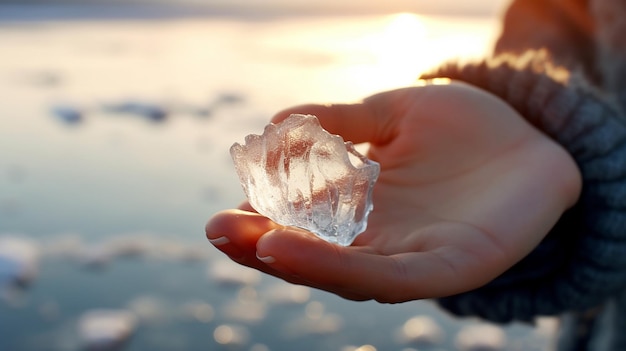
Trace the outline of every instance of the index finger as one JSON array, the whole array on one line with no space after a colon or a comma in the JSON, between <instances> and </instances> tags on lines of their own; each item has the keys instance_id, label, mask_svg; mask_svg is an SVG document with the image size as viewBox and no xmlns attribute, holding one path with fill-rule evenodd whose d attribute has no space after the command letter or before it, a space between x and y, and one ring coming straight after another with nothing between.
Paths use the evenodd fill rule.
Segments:
<instances>
[{"instance_id":1,"label":"index finger","mask_svg":"<svg viewBox=\"0 0 626 351\"><path fill-rule=\"evenodd\" d=\"M280 272L287 267L292 275L296 275L310 285L332 292L349 292L374 299L380 302L396 303L425 298L442 297L470 290L488 282L500 273L496 265L491 264L494 260L484 254L491 246L476 251L464 251L463 247L447 246L416 252L408 252L383 255L367 247L352 246L342 247L288 228L278 228L263 235L257 243L257 256L273 258L267 265Z\"/></svg>"},{"instance_id":2,"label":"index finger","mask_svg":"<svg viewBox=\"0 0 626 351\"><path fill-rule=\"evenodd\" d=\"M349 104L333 104L327 105L309 104L292 107L279 112L271 119L274 124L286 119L291 114L309 114L317 116L323 128L331 133L340 135L345 139L357 144L367 142L377 145L383 145L391 141L397 133L399 122L420 94L421 87L413 87L389 91L373 95L360 102Z\"/></svg>"}]
</instances>

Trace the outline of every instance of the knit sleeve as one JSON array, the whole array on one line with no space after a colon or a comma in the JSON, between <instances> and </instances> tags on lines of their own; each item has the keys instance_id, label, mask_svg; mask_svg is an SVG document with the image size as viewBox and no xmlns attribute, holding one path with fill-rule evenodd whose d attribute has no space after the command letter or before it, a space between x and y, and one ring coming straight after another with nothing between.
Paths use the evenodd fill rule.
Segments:
<instances>
[{"instance_id":1,"label":"knit sleeve","mask_svg":"<svg viewBox=\"0 0 626 351\"><path fill-rule=\"evenodd\" d=\"M446 77L467 82L494 94L507 102L537 128L564 147L572 156L580 169L583 179L583 189L578 203L563 215L536 249L521 261L487 285L469 292L439 299L440 306L458 315L473 315L497 322L506 322L514 320L531 321L536 315L553 315L595 306L626 287L626 129L625 116L615 106L601 98L591 87L572 77L566 78L566 72L551 66L545 56L537 52L529 52L523 58L501 57L475 64L446 66L421 78Z\"/></svg>"}]
</instances>

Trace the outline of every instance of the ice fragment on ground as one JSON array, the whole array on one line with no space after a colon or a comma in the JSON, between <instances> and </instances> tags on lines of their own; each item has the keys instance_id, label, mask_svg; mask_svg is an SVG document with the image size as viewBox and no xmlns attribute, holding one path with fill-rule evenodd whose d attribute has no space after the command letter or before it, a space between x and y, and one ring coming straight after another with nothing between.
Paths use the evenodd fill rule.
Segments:
<instances>
[{"instance_id":1,"label":"ice fragment on ground","mask_svg":"<svg viewBox=\"0 0 626 351\"><path fill-rule=\"evenodd\" d=\"M57 105L52 108L52 112L54 116L55 116L61 121L69 125L74 125L79 123L83 121L83 112L78 108L74 106L70 105Z\"/></svg>"},{"instance_id":2,"label":"ice fragment on ground","mask_svg":"<svg viewBox=\"0 0 626 351\"><path fill-rule=\"evenodd\" d=\"M39 269L39 260L40 252L38 246L32 241L28 239L15 236L2 236L0 239L0 289L8 287L9 285L28 286L37 276Z\"/></svg>"},{"instance_id":3,"label":"ice fragment on ground","mask_svg":"<svg viewBox=\"0 0 626 351\"><path fill-rule=\"evenodd\" d=\"M425 315L413 317L405 322L398 332L397 337L400 342L414 345L420 347L432 347L441 344L444 340L444 333L440 325L432 318Z\"/></svg>"},{"instance_id":4,"label":"ice fragment on ground","mask_svg":"<svg viewBox=\"0 0 626 351\"><path fill-rule=\"evenodd\" d=\"M562 321L560 322L558 318L554 317L538 317L534 322L535 325L534 334L540 338L547 339L554 339L558 332L560 323L564 323Z\"/></svg>"},{"instance_id":5,"label":"ice fragment on ground","mask_svg":"<svg viewBox=\"0 0 626 351\"><path fill-rule=\"evenodd\" d=\"M238 287L245 286L253 286L259 283L261 279L261 274L257 271L247 267L237 264L230 260L218 260L209 263L207 275L218 284L222 286Z\"/></svg>"},{"instance_id":6,"label":"ice fragment on ground","mask_svg":"<svg viewBox=\"0 0 626 351\"><path fill-rule=\"evenodd\" d=\"M197 300L192 300L187 302L182 306L181 311L186 320L187 319L194 320L201 323L209 323L214 319L215 313L213 306L203 301Z\"/></svg>"},{"instance_id":7,"label":"ice fragment on ground","mask_svg":"<svg viewBox=\"0 0 626 351\"><path fill-rule=\"evenodd\" d=\"M134 332L137 325L137 319L130 311L122 310L96 309L88 311L79 318L78 325L78 329L86 350L115 350L123 346Z\"/></svg>"},{"instance_id":8,"label":"ice fragment on ground","mask_svg":"<svg viewBox=\"0 0 626 351\"><path fill-rule=\"evenodd\" d=\"M364 344L366 345L356 346L349 345L341 348L341 351L377 351L376 347L372 346L374 345Z\"/></svg>"},{"instance_id":9,"label":"ice fragment on ground","mask_svg":"<svg viewBox=\"0 0 626 351\"><path fill-rule=\"evenodd\" d=\"M507 343L507 339L503 329L497 326L489 324L477 324L473 325L469 325L462 328L457 335L455 342L459 351L500 351L505 349Z\"/></svg>"},{"instance_id":10,"label":"ice fragment on ground","mask_svg":"<svg viewBox=\"0 0 626 351\"><path fill-rule=\"evenodd\" d=\"M91 246L83 248L77 255L77 258L79 262L87 268L96 269L102 269L110 264L114 257L114 253L106 247L100 246Z\"/></svg>"},{"instance_id":11,"label":"ice fragment on ground","mask_svg":"<svg viewBox=\"0 0 626 351\"><path fill-rule=\"evenodd\" d=\"M166 120L170 112L167 108L156 103L145 102L132 100L128 100L117 103L107 104L103 106L103 110L110 113L135 115L146 118L148 120L154 122L162 122Z\"/></svg>"},{"instance_id":12,"label":"ice fragment on ground","mask_svg":"<svg viewBox=\"0 0 626 351\"><path fill-rule=\"evenodd\" d=\"M324 304L318 301L311 301L305 306L303 315L289 322L284 328L284 335L290 338L299 338L308 335L327 335L339 332L344 327L344 320L340 315L326 312L326 308Z\"/></svg>"},{"instance_id":13,"label":"ice fragment on ground","mask_svg":"<svg viewBox=\"0 0 626 351\"><path fill-rule=\"evenodd\" d=\"M263 344L255 344L250 347L249 351L270 351L270 348L267 346Z\"/></svg>"},{"instance_id":14,"label":"ice fragment on ground","mask_svg":"<svg viewBox=\"0 0 626 351\"><path fill-rule=\"evenodd\" d=\"M260 322L266 318L268 307L266 303L259 301L242 301L235 299L221 306L221 313L227 320L240 322L243 323L256 323Z\"/></svg>"},{"instance_id":15,"label":"ice fragment on ground","mask_svg":"<svg viewBox=\"0 0 626 351\"><path fill-rule=\"evenodd\" d=\"M340 136L331 134L324 130L315 116L294 114L280 123L267 125L262 135L248 135L245 139L245 145L235 143L230 150L241 183L251 205L261 214L282 225L299 227L311 231L324 240L346 246L350 245L357 236L366 229L368 215L372 209L372 191L380 169L379 164L358 153L351 142L344 142Z\"/></svg>"},{"instance_id":16,"label":"ice fragment on ground","mask_svg":"<svg viewBox=\"0 0 626 351\"><path fill-rule=\"evenodd\" d=\"M299 338L312 335L329 335L337 333L344 327L344 320L340 315L332 313L327 313L316 318L302 317L295 319L286 324L283 331L285 336L289 338Z\"/></svg>"},{"instance_id":17,"label":"ice fragment on ground","mask_svg":"<svg viewBox=\"0 0 626 351\"><path fill-rule=\"evenodd\" d=\"M309 301L311 294L310 288L305 286L289 284L282 282L280 282L275 285L269 287L265 293L268 297L268 301L273 304L286 306L287 305L300 305Z\"/></svg>"},{"instance_id":18,"label":"ice fragment on ground","mask_svg":"<svg viewBox=\"0 0 626 351\"><path fill-rule=\"evenodd\" d=\"M247 344L250 337L250 332L246 327L238 325L226 324L222 324L217 327L214 331L213 335L216 342L222 345L225 345L233 347L242 346Z\"/></svg>"},{"instance_id":19,"label":"ice fragment on ground","mask_svg":"<svg viewBox=\"0 0 626 351\"><path fill-rule=\"evenodd\" d=\"M142 295L133 299L127 303L127 308L137 319L141 325L161 325L166 323L171 315L171 313L165 301L157 297L149 295Z\"/></svg>"}]
</instances>

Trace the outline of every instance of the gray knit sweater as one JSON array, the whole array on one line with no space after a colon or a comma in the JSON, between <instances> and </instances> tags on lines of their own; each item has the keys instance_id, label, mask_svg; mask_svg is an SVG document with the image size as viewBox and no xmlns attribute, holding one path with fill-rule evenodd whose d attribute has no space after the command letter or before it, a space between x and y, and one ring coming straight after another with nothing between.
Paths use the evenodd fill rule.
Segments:
<instances>
[{"instance_id":1,"label":"gray knit sweater","mask_svg":"<svg viewBox=\"0 0 626 351\"><path fill-rule=\"evenodd\" d=\"M583 176L583 189L579 202L566 212L537 248L520 262L487 285L473 291L440 299L441 306L458 315L476 315L495 322L528 321L539 315L560 315L562 319L559 351L593 351L626 350L626 114L626 30L606 17L609 12L621 19L618 10L626 16L626 1L598 0L564 2L557 0L519 0L514 2L506 16L503 34L498 43L494 57L477 64L458 65L450 64L423 76L423 78L444 77L465 81L493 93L507 102L531 123L568 150L576 162ZM595 49L580 56L580 48ZM524 29L534 27L535 37ZM545 32L541 30L542 21L548 24ZM565 9L563 3L577 8Z\"/></svg>"}]
</instances>

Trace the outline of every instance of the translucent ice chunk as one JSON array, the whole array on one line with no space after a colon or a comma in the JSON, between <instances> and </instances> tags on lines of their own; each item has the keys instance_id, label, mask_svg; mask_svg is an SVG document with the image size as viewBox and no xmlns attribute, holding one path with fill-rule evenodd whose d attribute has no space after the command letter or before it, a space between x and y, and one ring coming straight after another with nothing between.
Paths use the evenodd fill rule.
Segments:
<instances>
[{"instance_id":1,"label":"translucent ice chunk","mask_svg":"<svg viewBox=\"0 0 626 351\"><path fill-rule=\"evenodd\" d=\"M366 229L368 215L372 209L372 191L380 170L379 164L358 153L351 142L344 142L339 135L332 135L323 129L315 116L294 114L280 123L267 125L262 135L248 135L245 139L245 145L235 143L230 150L240 180L250 204L261 214L282 225L299 227L312 232L327 241L345 246L350 245L357 236Z\"/></svg>"}]
</instances>

